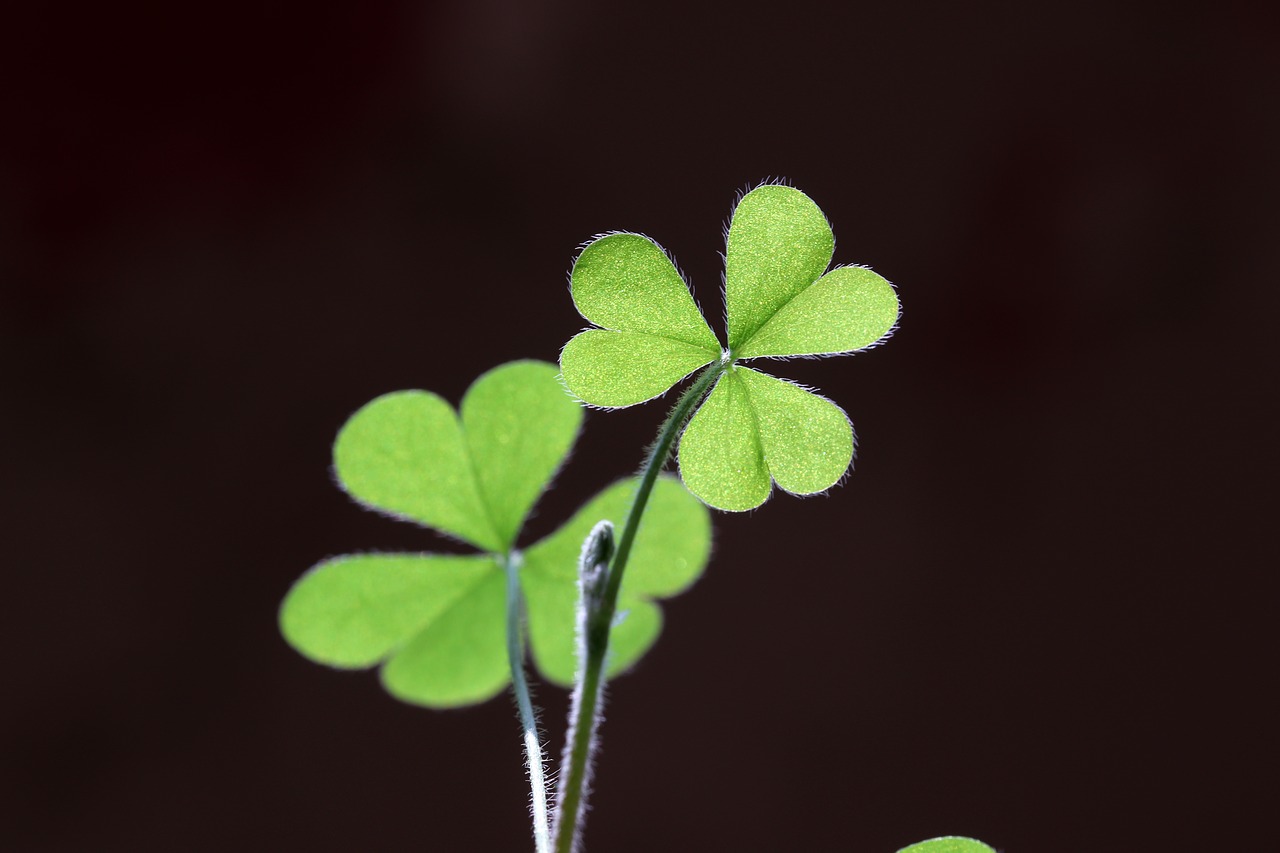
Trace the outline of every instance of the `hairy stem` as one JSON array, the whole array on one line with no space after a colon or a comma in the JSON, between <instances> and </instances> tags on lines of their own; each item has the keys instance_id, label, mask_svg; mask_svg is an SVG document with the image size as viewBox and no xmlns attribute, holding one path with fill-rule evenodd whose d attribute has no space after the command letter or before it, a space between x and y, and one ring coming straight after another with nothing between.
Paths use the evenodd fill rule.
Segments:
<instances>
[{"instance_id":1,"label":"hairy stem","mask_svg":"<svg viewBox=\"0 0 1280 853\"><path fill-rule=\"evenodd\" d=\"M536 853L549 853L550 838L549 834L547 786L544 773L544 764L536 718L524 670L524 648L521 629L522 623L523 598L518 576L520 553L513 550L506 555L503 564L507 580L507 649L514 693L523 734L527 771L530 785L531 809Z\"/></svg>"},{"instance_id":2,"label":"hairy stem","mask_svg":"<svg viewBox=\"0 0 1280 853\"><path fill-rule=\"evenodd\" d=\"M602 717L603 703L601 670L596 670L594 678L587 678L590 660L599 653L603 657L602 643L607 643L608 637L591 631L595 613L599 610L614 549L613 525L605 519L595 526L583 544L578 569L578 598L575 616L576 654L575 686L572 695L568 729L562 767L573 767L575 760L580 761L576 771L562 775L555 822L556 827L565 826L565 814L571 811L573 817L568 823L570 827L579 827L576 834L580 836L586 801L591 788L597 731ZM567 843L577 850L578 841L569 836ZM575 781L571 787L566 784L570 776Z\"/></svg>"},{"instance_id":3,"label":"hairy stem","mask_svg":"<svg viewBox=\"0 0 1280 853\"><path fill-rule=\"evenodd\" d=\"M642 469L640 482L604 578L604 585L594 606L588 607L583 625L584 663L577 674L568 735L561 767L556 809L554 853L573 853L580 849L582 826L589 790L592 762L601 712L605 665L610 630L614 620L618 594L634 539L655 483L681 433L698 405L730 364L726 361L718 361L706 367L680 397L660 429Z\"/></svg>"}]
</instances>

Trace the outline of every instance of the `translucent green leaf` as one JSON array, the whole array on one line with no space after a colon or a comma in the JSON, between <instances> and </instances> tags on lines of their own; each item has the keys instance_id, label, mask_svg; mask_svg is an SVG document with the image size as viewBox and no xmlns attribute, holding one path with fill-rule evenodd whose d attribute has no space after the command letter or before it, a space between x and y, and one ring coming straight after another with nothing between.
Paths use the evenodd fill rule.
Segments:
<instances>
[{"instance_id":1,"label":"translucent green leaf","mask_svg":"<svg viewBox=\"0 0 1280 853\"><path fill-rule=\"evenodd\" d=\"M854 445L852 426L844 411L830 401L798 386L744 367L736 367L733 372L747 390L766 465L773 480L783 489L794 494L810 494L824 491L839 481L847 471L852 460Z\"/></svg>"},{"instance_id":2,"label":"translucent green leaf","mask_svg":"<svg viewBox=\"0 0 1280 853\"><path fill-rule=\"evenodd\" d=\"M506 679L504 640L504 577L492 556L370 554L345 556L319 564L297 581L286 597L280 611L280 628L287 641L307 658L336 667L367 668L389 659L382 678L391 693L405 700L438 708L484 700L502 688Z\"/></svg>"},{"instance_id":3,"label":"translucent green leaf","mask_svg":"<svg viewBox=\"0 0 1280 853\"><path fill-rule=\"evenodd\" d=\"M740 358L845 353L868 347L885 336L897 320L899 308L896 294L889 282L870 270L860 267L841 267L826 274L787 302L735 351Z\"/></svg>"},{"instance_id":4,"label":"translucent green leaf","mask_svg":"<svg viewBox=\"0 0 1280 853\"><path fill-rule=\"evenodd\" d=\"M588 330L571 339L561 353L561 367L566 386L580 399L592 405L604 407L625 407L659 396L690 373L717 358L719 354L673 339L644 333Z\"/></svg>"},{"instance_id":5,"label":"translucent green leaf","mask_svg":"<svg viewBox=\"0 0 1280 853\"><path fill-rule=\"evenodd\" d=\"M401 700L434 708L454 707L485 701L500 692L510 679L505 642L505 579L501 571L494 570L416 635L385 664L381 671L382 683L387 691Z\"/></svg>"},{"instance_id":6,"label":"translucent green leaf","mask_svg":"<svg viewBox=\"0 0 1280 853\"><path fill-rule=\"evenodd\" d=\"M761 505L771 492L771 483L747 389L738 376L742 369L736 368L723 376L687 426L679 445L678 457L681 477L691 492L712 507L729 511L745 511Z\"/></svg>"},{"instance_id":7,"label":"translucent green leaf","mask_svg":"<svg viewBox=\"0 0 1280 853\"><path fill-rule=\"evenodd\" d=\"M621 590L622 594L668 597L683 591L699 577L709 557L711 536L710 513L671 475L661 475L656 481L633 545ZM575 580L578 556L583 542L596 523L606 519L614 524L615 536L619 536L633 500L638 479L630 478L615 483L596 495L559 529L525 551L523 572Z\"/></svg>"},{"instance_id":8,"label":"translucent green leaf","mask_svg":"<svg viewBox=\"0 0 1280 853\"><path fill-rule=\"evenodd\" d=\"M969 838L953 836L947 836L924 841L902 849L897 853L995 853L994 849L979 841Z\"/></svg>"},{"instance_id":9,"label":"translucent green leaf","mask_svg":"<svg viewBox=\"0 0 1280 853\"><path fill-rule=\"evenodd\" d=\"M710 555L711 541L711 517L704 505L689 493L676 476L662 476L656 482L636 536L621 590L623 598L632 595L667 599L684 591L702 574ZM619 532L624 515L608 515Z\"/></svg>"},{"instance_id":10,"label":"translucent green leaf","mask_svg":"<svg viewBox=\"0 0 1280 853\"><path fill-rule=\"evenodd\" d=\"M575 609L578 583L572 579L535 573L522 575L522 586L528 607L528 629L534 660L542 676L551 682L565 687L572 686L576 665ZM610 677L631 668L652 646L661 632L662 622L661 610L655 603L620 594L618 605L619 618L610 633L607 673Z\"/></svg>"},{"instance_id":11,"label":"translucent green leaf","mask_svg":"<svg viewBox=\"0 0 1280 853\"><path fill-rule=\"evenodd\" d=\"M728 233L726 256L726 294L729 346L734 353L786 304L822 276L831 261L834 249L834 238L822 211L805 195L794 188L766 184L745 195L735 209Z\"/></svg>"},{"instance_id":12,"label":"translucent green leaf","mask_svg":"<svg viewBox=\"0 0 1280 853\"><path fill-rule=\"evenodd\" d=\"M649 597L667 597L686 589L702 573L710 552L710 514L674 477L662 476L656 482L643 520L637 532L619 596L618 609L632 612L610 635L610 672L618 672L632 665L656 639L661 627L661 610L644 600ZM632 501L637 479L616 482L585 505L561 528L526 551L520 574L528 606L531 642L539 669L550 679L562 684L572 679L574 664L574 605L577 593L577 562L582 543L594 525L601 520L611 520L619 534Z\"/></svg>"},{"instance_id":13,"label":"translucent green leaf","mask_svg":"<svg viewBox=\"0 0 1280 853\"><path fill-rule=\"evenodd\" d=\"M574 444L582 419L582 409L558 383L556 366L540 361L520 361L505 364L482 375L472 384L461 402L461 419L482 497L499 540L501 552L512 547L526 516Z\"/></svg>"},{"instance_id":14,"label":"translucent green leaf","mask_svg":"<svg viewBox=\"0 0 1280 853\"><path fill-rule=\"evenodd\" d=\"M355 414L341 432L335 447L335 465L344 487L365 504L448 531L492 553L473 556L382 554L344 556L318 565L297 582L281 606L280 627L289 643L313 660L339 667L366 668L381 663L384 688L400 699L431 707L450 707L482 701L498 693L509 680L505 646L505 577L496 557L512 545L528 512L572 444L581 420L581 409L562 391L553 364L517 361L480 376L463 399L461 421L446 401L429 392L413 391L382 396ZM661 632L662 611L646 597L671 595L688 586L702 572L710 550L710 518L705 508L672 477L659 478L634 544L628 573L619 595L619 619L613 631L609 668L611 675L635 664ZM636 481L620 482L596 497L561 530L529 549L521 569L535 654L543 669L561 684L573 676L577 555L583 538L596 522L607 517L620 526L631 503Z\"/></svg>"},{"instance_id":15,"label":"translucent green leaf","mask_svg":"<svg viewBox=\"0 0 1280 853\"><path fill-rule=\"evenodd\" d=\"M529 638L533 658L543 678L562 686L572 685L576 664L576 614L577 583L572 567L567 576L553 576L544 572L529 572L527 563L521 570L521 585L526 604ZM572 560L571 566L576 568L576 555Z\"/></svg>"},{"instance_id":16,"label":"translucent green leaf","mask_svg":"<svg viewBox=\"0 0 1280 853\"><path fill-rule=\"evenodd\" d=\"M719 356L720 344L699 311L686 284L662 249L649 238L636 234L618 233L599 238L586 247L575 262L571 276L573 301L584 318L600 327L625 332L637 332L669 338L709 352L711 357Z\"/></svg>"},{"instance_id":17,"label":"translucent green leaf","mask_svg":"<svg viewBox=\"0 0 1280 853\"><path fill-rule=\"evenodd\" d=\"M357 500L373 508L447 532L488 551L501 551L503 544L480 497L462 429L454 409L438 395L424 391L403 391L380 396L356 412L341 430L334 446L334 468L343 487Z\"/></svg>"}]
</instances>

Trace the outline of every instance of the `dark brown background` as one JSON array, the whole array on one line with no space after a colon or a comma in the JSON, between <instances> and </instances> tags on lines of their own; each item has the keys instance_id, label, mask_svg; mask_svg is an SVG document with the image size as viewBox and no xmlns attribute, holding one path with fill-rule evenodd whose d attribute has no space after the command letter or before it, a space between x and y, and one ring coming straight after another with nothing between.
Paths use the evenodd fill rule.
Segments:
<instances>
[{"instance_id":1,"label":"dark brown background","mask_svg":"<svg viewBox=\"0 0 1280 853\"><path fill-rule=\"evenodd\" d=\"M443 547L435 536L358 511L329 481L329 441L349 413L382 391L423 386L456 400L478 372L518 356L551 359L580 326L564 278L579 241L607 229L644 230L675 253L711 318L719 317L720 230L738 189L780 175L815 197L837 230L837 263L868 263L899 284L905 316L891 345L855 357L784 365L781 374L817 386L848 409L862 438L858 473L825 499L777 498L750 516L717 516L717 553L703 582L667 607L668 627L656 650L612 691L589 849L888 852L935 833L972 833L1011 853L1229 849L1273 809L1265 692L1275 675L1270 430L1277 279L1278 28L1259 4L973 3L589 4L572 0L333 4L233 2L39 8L6 21L0 227L5 697L0 705L0 846L16 851L528 850L517 727L508 701L442 714L389 700L371 675L338 675L303 661L279 640L274 610L292 580L316 560L348 550ZM590 417L579 452L529 531L548 532L585 496L635 466L663 411L653 405ZM562 739L563 695L540 691L553 742Z\"/></svg>"}]
</instances>

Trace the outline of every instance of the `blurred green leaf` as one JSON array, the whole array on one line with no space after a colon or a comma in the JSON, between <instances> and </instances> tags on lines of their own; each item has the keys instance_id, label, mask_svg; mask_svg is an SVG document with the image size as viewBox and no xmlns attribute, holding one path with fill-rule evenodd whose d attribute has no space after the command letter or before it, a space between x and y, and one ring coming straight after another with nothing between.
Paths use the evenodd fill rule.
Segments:
<instances>
[{"instance_id":1,"label":"blurred green leaf","mask_svg":"<svg viewBox=\"0 0 1280 853\"><path fill-rule=\"evenodd\" d=\"M334 467L340 483L353 498L373 509L436 529L487 550L500 550L502 542L480 497L461 428L455 410L439 396L426 391L402 391L381 396L357 411L340 431L334 449Z\"/></svg>"},{"instance_id":2,"label":"blurred green leaf","mask_svg":"<svg viewBox=\"0 0 1280 853\"><path fill-rule=\"evenodd\" d=\"M366 505L464 539L486 552L472 555L410 554L349 554L320 563L300 578L284 599L279 616L282 635L304 656L332 667L361 669L381 665L382 684L395 697L429 707L452 707L486 700L500 692L510 679L506 649L506 554L512 551L526 517L571 448L581 423L581 408L561 387L552 364L524 361L501 366L479 377L463 398L460 419L443 399L427 392L413 391L382 396L357 412L339 434L334 452L342 486ZM661 629L661 611L649 599L673 595L691 584L704 568L710 548L710 518L705 508L671 477L659 480L634 545L630 568L619 599L620 619L612 633L611 674L629 667L654 643ZM595 523L606 518L620 524L629 507L636 480L617 482L588 503L563 527L515 558L525 594L534 659L553 682L568 683L573 675L577 559L582 542Z\"/></svg>"},{"instance_id":3,"label":"blurred green leaf","mask_svg":"<svg viewBox=\"0 0 1280 853\"><path fill-rule=\"evenodd\" d=\"M653 335L593 329L581 333L570 340L561 353L561 366L567 387L579 398L593 406L609 408L626 407L658 396L695 370L711 362L719 356L679 341Z\"/></svg>"},{"instance_id":4,"label":"blurred green leaf","mask_svg":"<svg viewBox=\"0 0 1280 853\"><path fill-rule=\"evenodd\" d=\"M764 185L746 194L735 207L727 237L725 282L729 347L736 352L781 309L823 275L831 261L834 249L834 237L823 213L806 195L792 188L779 185Z\"/></svg>"},{"instance_id":5,"label":"blurred green leaf","mask_svg":"<svg viewBox=\"0 0 1280 853\"><path fill-rule=\"evenodd\" d=\"M880 340L892 329L898 318L898 301L892 286L878 274L861 267L842 267L833 270L793 297L764 323L736 351L739 358L833 354L847 353L866 348Z\"/></svg>"},{"instance_id":6,"label":"blurred green leaf","mask_svg":"<svg viewBox=\"0 0 1280 853\"><path fill-rule=\"evenodd\" d=\"M461 404L461 420L483 503L498 537L499 551L512 548L526 517L555 474L575 442L582 420L582 410L569 399L557 381L555 367L545 362L522 361L505 364L479 377L466 393Z\"/></svg>"},{"instance_id":7,"label":"blurred green leaf","mask_svg":"<svg viewBox=\"0 0 1280 853\"><path fill-rule=\"evenodd\" d=\"M577 258L571 276L572 297L582 316L600 327L577 335L566 345L561 356L561 367L567 386L584 401L599 407L624 407L658 396L688 374L720 357L720 345L700 313L688 288L669 258L657 244L642 235L620 233L603 236L588 245Z\"/></svg>"},{"instance_id":8,"label":"blurred green leaf","mask_svg":"<svg viewBox=\"0 0 1280 853\"><path fill-rule=\"evenodd\" d=\"M283 635L296 650L320 663L343 668L365 668L378 664L402 648L416 634L434 624L457 603L483 586L496 569L495 560L489 555L357 554L347 555L317 564L297 581L284 599L279 619Z\"/></svg>"},{"instance_id":9,"label":"blurred green leaf","mask_svg":"<svg viewBox=\"0 0 1280 853\"><path fill-rule=\"evenodd\" d=\"M361 503L394 516L418 522L492 552L504 552L511 547L527 513L546 486L575 441L583 413L556 383L554 366L543 362L519 361L500 366L480 376L464 396L461 419L444 399L427 391L401 391L381 396L359 410L340 431L334 450L335 468L341 485Z\"/></svg>"},{"instance_id":10,"label":"blurred green leaf","mask_svg":"<svg viewBox=\"0 0 1280 853\"><path fill-rule=\"evenodd\" d=\"M854 447L852 426L845 412L830 401L793 384L744 367L736 367L734 373L746 390L759 434L765 461L772 477L779 487L789 492L803 495L824 491L839 481L851 464Z\"/></svg>"}]
</instances>

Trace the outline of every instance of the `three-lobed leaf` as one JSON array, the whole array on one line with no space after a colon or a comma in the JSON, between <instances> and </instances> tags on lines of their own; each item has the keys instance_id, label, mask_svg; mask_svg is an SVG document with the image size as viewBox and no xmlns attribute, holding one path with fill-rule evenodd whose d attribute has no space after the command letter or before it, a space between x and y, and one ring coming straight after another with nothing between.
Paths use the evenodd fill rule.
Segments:
<instances>
[{"instance_id":1,"label":"three-lobed leaf","mask_svg":"<svg viewBox=\"0 0 1280 853\"><path fill-rule=\"evenodd\" d=\"M928 840L914 844L902 849L897 853L997 853L994 849L983 843L971 838L955 836L948 836Z\"/></svg>"},{"instance_id":2,"label":"three-lobed leaf","mask_svg":"<svg viewBox=\"0 0 1280 853\"><path fill-rule=\"evenodd\" d=\"M499 693L510 679L505 643L506 559L515 560L527 604L533 657L545 676L564 685L573 677L577 555L588 530L602 518L621 524L635 489L635 480L618 482L587 503L566 525L522 553L513 550L525 518L572 446L581 418L581 407L562 391L553 364L516 361L482 375L465 394L458 414L439 396L418 390L379 397L352 416L335 443L335 465L341 485L365 506L438 529L477 546L483 553L468 555L418 554L350 554L320 563L298 580L281 605L280 628L290 644L311 659L340 668L367 668L381 664L381 679L388 692L403 700L431 707L452 707L482 701ZM659 480L637 538L619 602L625 614L611 633L611 673L632 666L654 642L661 628L661 611L652 599L671 596L695 581L709 555L710 523L706 509L671 477Z\"/></svg>"},{"instance_id":3,"label":"three-lobed leaf","mask_svg":"<svg viewBox=\"0 0 1280 853\"><path fill-rule=\"evenodd\" d=\"M822 210L800 191L782 185L764 185L743 196L735 210L728 230L726 256L727 353L721 354L683 279L659 246L641 235L615 234L598 239L582 251L572 273L574 301L584 317L598 326L573 337L561 354L562 373L569 390L589 404L607 407L628 406L658 396L692 372L719 359L725 372L686 428L679 447L680 472L690 490L710 506L733 511L749 510L766 501L774 484L794 494L815 494L841 481L852 461L855 440L849 419L835 403L794 385L738 365L744 359L849 353L874 345L890 332L898 317L898 300L890 283L867 268L850 266L829 270L835 240Z\"/></svg>"}]
</instances>

